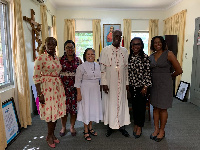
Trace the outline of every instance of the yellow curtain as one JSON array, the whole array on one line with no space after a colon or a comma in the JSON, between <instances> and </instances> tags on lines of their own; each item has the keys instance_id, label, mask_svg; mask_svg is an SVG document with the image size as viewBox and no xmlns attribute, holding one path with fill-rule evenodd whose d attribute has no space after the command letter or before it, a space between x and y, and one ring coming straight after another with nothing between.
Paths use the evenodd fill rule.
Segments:
<instances>
[{"instance_id":1,"label":"yellow curtain","mask_svg":"<svg viewBox=\"0 0 200 150\"><path fill-rule=\"evenodd\" d=\"M96 62L99 57L100 46L101 36L101 25L100 27L101 20L100 19L96 19L92 21L93 35L93 48L95 51L95 60Z\"/></svg>"},{"instance_id":2,"label":"yellow curtain","mask_svg":"<svg viewBox=\"0 0 200 150\"><path fill-rule=\"evenodd\" d=\"M182 68L183 53L184 51L185 30L186 20L186 14L187 10L182 10L182 11L164 20L164 35L177 35L178 41L178 49L177 58ZM176 80L175 90L176 92L181 79L181 76L179 76L175 78L177 79Z\"/></svg>"},{"instance_id":3,"label":"yellow curtain","mask_svg":"<svg viewBox=\"0 0 200 150\"><path fill-rule=\"evenodd\" d=\"M130 50L129 46L130 48L131 34L131 19L123 19L123 23L124 27L123 31L124 41L124 46L128 51L130 54Z\"/></svg>"},{"instance_id":4,"label":"yellow curtain","mask_svg":"<svg viewBox=\"0 0 200 150\"><path fill-rule=\"evenodd\" d=\"M54 16L52 17L53 23L52 22L53 26L53 36L57 41L57 33L56 20L56 16ZM58 46L57 44L56 50L56 54L59 58L59 51Z\"/></svg>"},{"instance_id":5,"label":"yellow curtain","mask_svg":"<svg viewBox=\"0 0 200 150\"><path fill-rule=\"evenodd\" d=\"M149 34L148 49L148 55L149 55L153 52L150 50L151 40L154 36L158 36L158 23L159 19L150 19L149 22Z\"/></svg>"},{"instance_id":6,"label":"yellow curtain","mask_svg":"<svg viewBox=\"0 0 200 150\"><path fill-rule=\"evenodd\" d=\"M102 42L100 40L99 52L99 57L102 49Z\"/></svg>"},{"instance_id":7,"label":"yellow curtain","mask_svg":"<svg viewBox=\"0 0 200 150\"><path fill-rule=\"evenodd\" d=\"M27 128L27 125L31 125L31 121L30 104L30 91L27 64L26 52L25 47L24 34L22 18L21 5L21 0L14 0L14 10L13 27L14 31L13 36L13 57L15 74L16 80L17 94L17 98L19 105L19 118L21 125L21 127Z\"/></svg>"},{"instance_id":8,"label":"yellow curtain","mask_svg":"<svg viewBox=\"0 0 200 150\"><path fill-rule=\"evenodd\" d=\"M71 40L75 42L75 20L73 19L65 19L64 34L64 42L68 40Z\"/></svg>"},{"instance_id":9,"label":"yellow curtain","mask_svg":"<svg viewBox=\"0 0 200 150\"><path fill-rule=\"evenodd\" d=\"M7 146L7 142L5 130L4 119L3 119L2 104L0 99L0 150L4 150Z\"/></svg>"},{"instance_id":10,"label":"yellow curtain","mask_svg":"<svg viewBox=\"0 0 200 150\"><path fill-rule=\"evenodd\" d=\"M47 19L47 15L46 11L47 13L47 9L46 5L41 5L40 8L40 13L42 25L41 34L42 32L42 45L45 45L45 40L48 36L48 26Z\"/></svg>"}]
</instances>

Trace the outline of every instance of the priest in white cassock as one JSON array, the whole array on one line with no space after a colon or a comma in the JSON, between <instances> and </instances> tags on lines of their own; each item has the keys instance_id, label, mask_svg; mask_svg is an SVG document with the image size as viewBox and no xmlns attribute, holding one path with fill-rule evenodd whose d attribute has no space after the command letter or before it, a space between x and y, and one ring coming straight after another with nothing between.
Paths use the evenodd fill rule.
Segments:
<instances>
[{"instance_id":1,"label":"priest in white cassock","mask_svg":"<svg viewBox=\"0 0 200 150\"><path fill-rule=\"evenodd\" d=\"M103 49L102 50L100 58L101 72L101 84L103 89L102 94L103 107L104 119L104 125L108 125L108 129L106 135L107 137L111 135L113 133L113 129L119 129L119 130L125 137L129 137L129 133L125 130L125 125L129 125L130 123L130 119L128 103L127 97L128 83L128 52L126 48L122 47L120 47L121 38L122 36L122 32L118 30L113 31L113 41L112 45L108 46Z\"/></svg>"}]
</instances>

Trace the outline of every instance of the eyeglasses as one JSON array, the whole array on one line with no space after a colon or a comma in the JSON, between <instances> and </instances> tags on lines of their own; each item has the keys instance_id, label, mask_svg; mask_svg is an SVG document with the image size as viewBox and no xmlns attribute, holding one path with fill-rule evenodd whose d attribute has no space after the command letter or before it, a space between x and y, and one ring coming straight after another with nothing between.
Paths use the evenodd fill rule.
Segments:
<instances>
[{"instance_id":1,"label":"eyeglasses","mask_svg":"<svg viewBox=\"0 0 200 150\"><path fill-rule=\"evenodd\" d=\"M74 49L74 47L66 47L66 49Z\"/></svg>"},{"instance_id":2,"label":"eyeglasses","mask_svg":"<svg viewBox=\"0 0 200 150\"><path fill-rule=\"evenodd\" d=\"M136 45L140 46L142 44L140 43L133 43L132 46L138 46Z\"/></svg>"}]
</instances>

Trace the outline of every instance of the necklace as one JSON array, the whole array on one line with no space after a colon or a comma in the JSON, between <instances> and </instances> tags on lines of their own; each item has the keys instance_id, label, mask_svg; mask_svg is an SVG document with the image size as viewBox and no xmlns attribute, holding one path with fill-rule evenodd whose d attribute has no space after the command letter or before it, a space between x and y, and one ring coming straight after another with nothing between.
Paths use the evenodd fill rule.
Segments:
<instances>
[{"instance_id":1,"label":"necklace","mask_svg":"<svg viewBox=\"0 0 200 150\"><path fill-rule=\"evenodd\" d=\"M93 68L91 67L92 72L94 75L95 78L95 63L93 62L94 63L94 67Z\"/></svg>"}]
</instances>

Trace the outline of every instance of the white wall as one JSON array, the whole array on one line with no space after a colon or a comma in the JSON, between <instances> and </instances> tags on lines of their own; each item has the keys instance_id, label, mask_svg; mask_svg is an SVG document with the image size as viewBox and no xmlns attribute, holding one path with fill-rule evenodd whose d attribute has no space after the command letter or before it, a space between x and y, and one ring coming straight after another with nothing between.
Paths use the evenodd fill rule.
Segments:
<instances>
[{"instance_id":1,"label":"white wall","mask_svg":"<svg viewBox=\"0 0 200 150\"><path fill-rule=\"evenodd\" d=\"M132 31L149 31L149 19L141 20L134 20L133 18L132 23Z\"/></svg>"},{"instance_id":2,"label":"white wall","mask_svg":"<svg viewBox=\"0 0 200 150\"><path fill-rule=\"evenodd\" d=\"M121 29L123 32L123 19L133 19L132 22L132 26L133 30L148 30L146 23L148 23L148 19L159 19L159 33L162 34L163 26L163 19L164 13L161 11L151 11L123 10L110 10L92 9L88 10L80 9L58 9L56 13L57 21L58 42L60 54L60 56L62 56L64 51L63 48L64 42L64 19L73 19L77 20L76 23L76 31L81 25L81 29L87 29L87 31L92 31L92 26L92 19L101 19L101 33L103 33L103 24L121 24ZM90 26L88 26L88 22L90 22L91 24ZM103 42L103 35L101 35L102 40Z\"/></svg>"},{"instance_id":3,"label":"white wall","mask_svg":"<svg viewBox=\"0 0 200 150\"><path fill-rule=\"evenodd\" d=\"M30 94L30 99L31 113L32 111L32 102L34 99L32 100L32 96L31 85L35 84L33 82L32 76L33 78L33 72L34 64L33 59L32 40L32 29L29 23L25 21L23 21L24 35L25 42L25 46L27 58L27 62L29 78L29 89L31 93ZM40 14L40 5L39 5L35 3L31 0L21 0L21 2L22 16L26 16L30 18L31 16L31 10L29 9L33 9L35 12L35 21L39 23L41 23ZM16 98L17 89L13 86L10 86L6 88L0 90L0 101L2 101L2 102L10 98L10 97L14 97L15 102L17 111L19 116L19 112L18 101ZM50 20L52 15L55 14L55 10L49 2L47 0L46 6L47 4L47 8L49 11L48 15L47 13L48 19L49 26L50 24L52 24ZM49 15L50 13L51 15Z\"/></svg>"},{"instance_id":4,"label":"white wall","mask_svg":"<svg viewBox=\"0 0 200 150\"><path fill-rule=\"evenodd\" d=\"M32 96L31 85L35 84L34 83L32 77L33 77L33 73L34 63L33 58L32 41L32 29L29 23L25 21L23 21L24 35L25 42L25 46L27 58L27 64L28 68L29 80L30 93L31 113L32 111L32 101L34 101L34 99L32 99ZM31 10L32 8L35 12L35 21L39 23L41 23L40 10L40 5L36 3L31 0L21 0L22 16L26 16L30 18L31 16ZM44 4L47 6L48 13L47 14L47 21L49 26L52 26L52 15L55 15L55 10L53 6L48 1Z\"/></svg>"},{"instance_id":5,"label":"white wall","mask_svg":"<svg viewBox=\"0 0 200 150\"><path fill-rule=\"evenodd\" d=\"M183 58L183 62L182 66L183 72L181 80L185 81L186 82L191 83L192 64L193 50L194 38L195 22L195 18L200 17L200 11L199 7L200 5L200 1L198 0L194 0L190 1L186 0L183 0L182 2L170 9L165 12L165 19L183 10L187 9L186 21L185 38L184 49Z\"/></svg>"}]
</instances>

